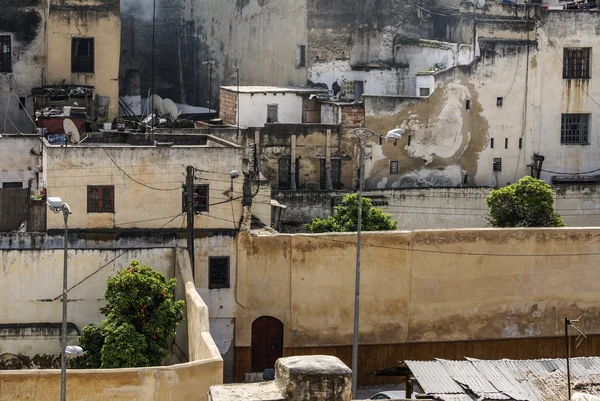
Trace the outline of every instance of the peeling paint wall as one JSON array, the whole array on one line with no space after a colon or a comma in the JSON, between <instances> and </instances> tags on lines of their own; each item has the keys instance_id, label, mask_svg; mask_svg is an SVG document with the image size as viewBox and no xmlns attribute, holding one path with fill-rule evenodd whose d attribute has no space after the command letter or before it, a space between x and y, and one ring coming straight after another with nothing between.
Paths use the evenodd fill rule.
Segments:
<instances>
[{"instance_id":1,"label":"peeling paint wall","mask_svg":"<svg viewBox=\"0 0 600 401\"><path fill-rule=\"evenodd\" d=\"M600 331L600 300L595 286L600 274L593 251L600 240L600 230L590 229L510 229L438 230L391 233L364 233L363 240L360 338L362 344L388 344L431 341L452 341L552 336L562 336L564 316L582 316L583 331L590 334ZM238 280L237 295L239 304L236 316L236 347L250 346L252 321L261 316L273 316L284 322L284 347L334 346L352 344L355 253L355 234L326 234L322 235L281 235L266 237L240 236L239 253L245 257L245 272L239 272L244 281ZM550 254L574 254L578 256L534 256Z\"/></svg>"},{"instance_id":2,"label":"peeling paint wall","mask_svg":"<svg viewBox=\"0 0 600 401\"><path fill-rule=\"evenodd\" d=\"M11 43L12 73L0 72L0 110L2 110L2 117L0 121L0 133L31 133L35 131L34 125L26 113L33 114L33 100L29 97L31 88L43 84L45 75L46 59L46 46L47 14L48 0L35 0L19 2L8 0L1 0L0 5L0 35L11 35ZM25 98L25 109L19 108L19 98ZM14 92L10 92L11 87Z\"/></svg>"},{"instance_id":3,"label":"peeling paint wall","mask_svg":"<svg viewBox=\"0 0 600 401\"><path fill-rule=\"evenodd\" d=\"M29 180L32 180L32 189L37 191L38 181L38 176L41 165L41 153L42 143L40 138L33 136L29 137L4 135L0 140L0 187L5 183L21 182L23 188L27 188Z\"/></svg>"}]
</instances>

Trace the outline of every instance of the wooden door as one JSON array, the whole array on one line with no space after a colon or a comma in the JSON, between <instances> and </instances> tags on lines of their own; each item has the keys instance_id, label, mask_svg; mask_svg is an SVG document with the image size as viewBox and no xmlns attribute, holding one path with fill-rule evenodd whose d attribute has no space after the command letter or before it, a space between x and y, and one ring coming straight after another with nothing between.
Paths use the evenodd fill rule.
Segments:
<instances>
[{"instance_id":1,"label":"wooden door","mask_svg":"<svg viewBox=\"0 0 600 401\"><path fill-rule=\"evenodd\" d=\"M264 316L255 320L252 324L251 344L252 354L252 372L262 372L268 368L274 368L276 360L283 356L283 332L284 326L281 321L273 317L268 316Z\"/></svg>"}]
</instances>

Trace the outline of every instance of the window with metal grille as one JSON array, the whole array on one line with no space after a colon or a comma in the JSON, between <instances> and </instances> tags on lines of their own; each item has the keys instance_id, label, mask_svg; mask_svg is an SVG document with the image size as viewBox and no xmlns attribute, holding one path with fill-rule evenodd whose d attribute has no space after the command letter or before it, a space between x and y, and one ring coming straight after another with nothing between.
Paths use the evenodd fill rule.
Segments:
<instances>
[{"instance_id":1,"label":"window with metal grille","mask_svg":"<svg viewBox=\"0 0 600 401\"><path fill-rule=\"evenodd\" d=\"M209 211L209 185L205 184L194 184L193 205L193 209L194 213L205 212ZM186 191L182 191L182 211L187 213L187 206L186 208L187 200L185 192Z\"/></svg>"},{"instance_id":2,"label":"window with metal grille","mask_svg":"<svg viewBox=\"0 0 600 401\"><path fill-rule=\"evenodd\" d=\"M114 186L87 186L87 213L110 213L114 212Z\"/></svg>"},{"instance_id":3,"label":"window with metal grille","mask_svg":"<svg viewBox=\"0 0 600 401\"><path fill-rule=\"evenodd\" d=\"M72 73L94 73L94 38L72 38L71 60L72 64Z\"/></svg>"},{"instance_id":4,"label":"window with metal grille","mask_svg":"<svg viewBox=\"0 0 600 401\"><path fill-rule=\"evenodd\" d=\"M393 161L390 161L390 174L399 174L399 161L395 160L391 160Z\"/></svg>"},{"instance_id":5,"label":"window with metal grille","mask_svg":"<svg viewBox=\"0 0 600 401\"><path fill-rule=\"evenodd\" d=\"M494 158L493 161L493 171L496 172L501 172L502 170L502 159L500 158Z\"/></svg>"},{"instance_id":6,"label":"window with metal grille","mask_svg":"<svg viewBox=\"0 0 600 401\"><path fill-rule=\"evenodd\" d=\"M589 144L589 139L588 135L589 127L589 114L562 114L561 129L561 144Z\"/></svg>"},{"instance_id":7,"label":"window with metal grille","mask_svg":"<svg viewBox=\"0 0 600 401\"><path fill-rule=\"evenodd\" d=\"M342 159L331 159L331 177L332 185L333 189L341 189L341 169ZM321 158L320 173L320 189L326 189L326 160Z\"/></svg>"},{"instance_id":8,"label":"window with metal grille","mask_svg":"<svg viewBox=\"0 0 600 401\"><path fill-rule=\"evenodd\" d=\"M277 123L278 121L278 105L276 104L269 104L271 105L267 105L267 123Z\"/></svg>"},{"instance_id":9,"label":"window with metal grille","mask_svg":"<svg viewBox=\"0 0 600 401\"><path fill-rule=\"evenodd\" d=\"M12 72L12 60L11 39L11 35L0 35L0 72Z\"/></svg>"},{"instance_id":10,"label":"window with metal grille","mask_svg":"<svg viewBox=\"0 0 600 401\"><path fill-rule=\"evenodd\" d=\"M426 97L430 95L430 88L419 88L419 96L424 97Z\"/></svg>"},{"instance_id":11,"label":"window with metal grille","mask_svg":"<svg viewBox=\"0 0 600 401\"><path fill-rule=\"evenodd\" d=\"M23 183L21 182L3 182L2 184L2 188L4 189L8 189L23 188Z\"/></svg>"},{"instance_id":12,"label":"window with metal grille","mask_svg":"<svg viewBox=\"0 0 600 401\"><path fill-rule=\"evenodd\" d=\"M590 48L564 48L563 55L563 79L589 79L590 77L589 65L590 59Z\"/></svg>"},{"instance_id":13,"label":"window with metal grille","mask_svg":"<svg viewBox=\"0 0 600 401\"><path fill-rule=\"evenodd\" d=\"M230 257L209 257L209 289L230 288L229 268L230 264Z\"/></svg>"},{"instance_id":14,"label":"window with metal grille","mask_svg":"<svg viewBox=\"0 0 600 401\"><path fill-rule=\"evenodd\" d=\"M277 162L279 163L278 168L278 185L279 189L285 190L291 188L291 158L282 158Z\"/></svg>"}]
</instances>

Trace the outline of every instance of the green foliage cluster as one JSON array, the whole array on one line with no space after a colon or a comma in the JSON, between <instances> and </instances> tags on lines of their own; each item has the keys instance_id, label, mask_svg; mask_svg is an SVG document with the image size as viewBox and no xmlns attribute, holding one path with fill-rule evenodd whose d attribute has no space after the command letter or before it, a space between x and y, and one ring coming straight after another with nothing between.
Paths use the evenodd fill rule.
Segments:
<instances>
[{"instance_id":1,"label":"green foliage cluster","mask_svg":"<svg viewBox=\"0 0 600 401\"><path fill-rule=\"evenodd\" d=\"M358 194L354 193L344 197L341 203L334 208L334 213L329 217L325 219L314 218L311 223L305 225L306 229L312 233L339 232L352 232L357 231L358 213ZM374 207L370 199L362 197L362 210L361 231L375 231L398 230L398 222L392 220L390 215L385 214L379 209Z\"/></svg>"},{"instance_id":2,"label":"green foliage cluster","mask_svg":"<svg viewBox=\"0 0 600 401\"><path fill-rule=\"evenodd\" d=\"M174 301L175 279L168 279L161 273L148 266L140 265L138 261L133 260L130 265L107 279L107 287L104 295L107 302L106 306L100 309L105 318L101 323L95 323L85 327L79 340L86 355L74 360L73 366L77 368L118 368L158 366L165 357L169 339L174 335L177 324L183 321L183 313L184 301Z\"/></svg>"},{"instance_id":3,"label":"green foliage cluster","mask_svg":"<svg viewBox=\"0 0 600 401\"><path fill-rule=\"evenodd\" d=\"M486 203L489 209L489 220L492 226L497 227L560 227L565 225L563 219L554 209L554 203L553 194L550 186L543 181L528 176L519 180L518 182L496 190L492 191L486 199Z\"/></svg>"}]
</instances>

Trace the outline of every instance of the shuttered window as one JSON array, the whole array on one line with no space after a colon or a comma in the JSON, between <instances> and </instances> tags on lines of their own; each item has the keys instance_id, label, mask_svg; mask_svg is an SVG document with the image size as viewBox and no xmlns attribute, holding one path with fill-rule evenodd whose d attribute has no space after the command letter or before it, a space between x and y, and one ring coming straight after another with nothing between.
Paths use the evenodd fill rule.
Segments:
<instances>
[{"instance_id":1,"label":"shuttered window","mask_svg":"<svg viewBox=\"0 0 600 401\"><path fill-rule=\"evenodd\" d=\"M87 205L88 203L87 212L90 213L110 213L114 212L114 186L87 186Z\"/></svg>"}]
</instances>

